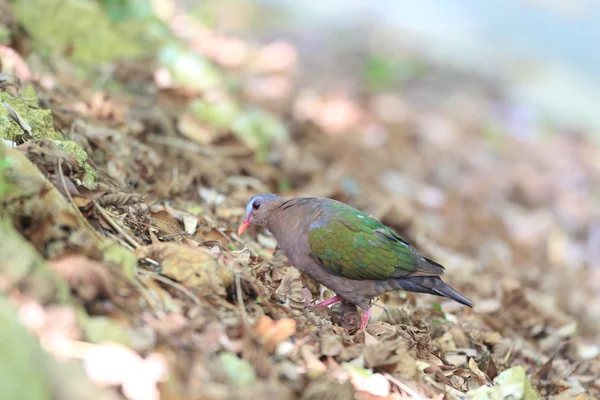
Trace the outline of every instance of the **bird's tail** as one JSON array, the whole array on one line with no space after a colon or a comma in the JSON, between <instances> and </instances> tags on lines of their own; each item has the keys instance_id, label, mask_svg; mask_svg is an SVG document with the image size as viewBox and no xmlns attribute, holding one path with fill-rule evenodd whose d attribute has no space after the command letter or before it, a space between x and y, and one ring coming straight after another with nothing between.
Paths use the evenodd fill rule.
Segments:
<instances>
[{"instance_id":1,"label":"bird's tail","mask_svg":"<svg viewBox=\"0 0 600 400\"><path fill-rule=\"evenodd\" d=\"M461 304L473 307L473 303L451 287L445 283L438 276L417 276L413 277L395 278L396 289L404 290L414 292L426 293L434 295L441 296L451 299Z\"/></svg>"}]
</instances>

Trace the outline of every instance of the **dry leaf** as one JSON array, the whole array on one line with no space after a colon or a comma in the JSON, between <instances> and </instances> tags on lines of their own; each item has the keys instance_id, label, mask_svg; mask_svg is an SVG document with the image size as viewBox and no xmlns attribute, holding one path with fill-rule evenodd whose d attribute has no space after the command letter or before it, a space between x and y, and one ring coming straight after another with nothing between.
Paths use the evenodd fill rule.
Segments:
<instances>
[{"instance_id":1,"label":"dry leaf","mask_svg":"<svg viewBox=\"0 0 600 400\"><path fill-rule=\"evenodd\" d=\"M378 341L382 342L389 341L395 339L399 336L398 330L393 326L389 324L379 321L374 323L369 324L366 329L369 334L375 337Z\"/></svg>"},{"instance_id":2,"label":"dry leaf","mask_svg":"<svg viewBox=\"0 0 600 400\"><path fill-rule=\"evenodd\" d=\"M200 247L194 248L173 243L162 243L138 248L135 253L139 259L148 257L159 262L162 274L185 285L197 291L204 296L218 295L225 296L227 288L233 284L233 275L231 269L220 261L207 249Z\"/></svg>"},{"instance_id":3,"label":"dry leaf","mask_svg":"<svg viewBox=\"0 0 600 400\"><path fill-rule=\"evenodd\" d=\"M156 228L160 231L159 236L164 237L167 239L179 239L183 233L183 231L178 220L173 217L168 211L164 210L160 210L155 212L150 210L151 221L153 228Z\"/></svg>"},{"instance_id":4,"label":"dry leaf","mask_svg":"<svg viewBox=\"0 0 600 400\"><path fill-rule=\"evenodd\" d=\"M294 268L290 268L282 279L280 285L276 291L277 296L282 300L288 303L292 309L302 310L308 306L310 300L306 298L299 271Z\"/></svg>"},{"instance_id":5,"label":"dry leaf","mask_svg":"<svg viewBox=\"0 0 600 400\"><path fill-rule=\"evenodd\" d=\"M480 386L490 382L490 379L482 372L477 364L474 359L475 358L470 358L468 363L469 367L475 374L479 380L479 384Z\"/></svg>"}]
</instances>

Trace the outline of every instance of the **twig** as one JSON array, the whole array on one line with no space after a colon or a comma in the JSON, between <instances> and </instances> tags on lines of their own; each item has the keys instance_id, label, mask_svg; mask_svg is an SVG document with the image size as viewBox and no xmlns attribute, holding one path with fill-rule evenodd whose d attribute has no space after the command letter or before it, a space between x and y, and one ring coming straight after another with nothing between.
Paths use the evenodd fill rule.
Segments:
<instances>
[{"instance_id":1,"label":"twig","mask_svg":"<svg viewBox=\"0 0 600 400\"><path fill-rule=\"evenodd\" d=\"M128 243L135 248L141 247L141 244L138 243L135 238L134 238L122 229L120 225L111 217L109 213L105 210L98 204L94 201L94 206L104 220L114 229L125 238Z\"/></svg>"},{"instance_id":2,"label":"twig","mask_svg":"<svg viewBox=\"0 0 600 400\"><path fill-rule=\"evenodd\" d=\"M134 252L135 248L132 246L126 241L121 237L119 237L115 234L111 232L106 231L105 234L107 237L113 240L117 243L118 243L125 248L129 250Z\"/></svg>"},{"instance_id":3,"label":"twig","mask_svg":"<svg viewBox=\"0 0 600 400\"><path fill-rule=\"evenodd\" d=\"M148 271L140 270L138 272L140 275L154 279L174 288L181 292L193 301L197 305L201 304L199 298L186 288L182 285L167 278L157 273L152 272Z\"/></svg>"},{"instance_id":4,"label":"twig","mask_svg":"<svg viewBox=\"0 0 600 400\"><path fill-rule=\"evenodd\" d=\"M444 365L445 366L453 366L453 364L452 364L440 355L437 354L430 351L430 354L434 356L440 360Z\"/></svg>"}]
</instances>

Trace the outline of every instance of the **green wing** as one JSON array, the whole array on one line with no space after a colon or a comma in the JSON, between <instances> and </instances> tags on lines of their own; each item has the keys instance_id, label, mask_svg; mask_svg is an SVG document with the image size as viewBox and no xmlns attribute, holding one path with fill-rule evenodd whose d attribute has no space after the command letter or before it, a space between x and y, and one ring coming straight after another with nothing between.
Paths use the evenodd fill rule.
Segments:
<instances>
[{"instance_id":1,"label":"green wing","mask_svg":"<svg viewBox=\"0 0 600 400\"><path fill-rule=\"evenodd\" d=\"M428 275L438 275L443 273L443 267L436 263L423 257L409 244L395 232L384 225L378 220L342 203L335 202L330 205L332 210L311 223L308 234L308 239L311 250L311 257L331 273L351 279L360 280L382 280L394 277L401 277L421 272Z\"/></svg>"}]
</instances>

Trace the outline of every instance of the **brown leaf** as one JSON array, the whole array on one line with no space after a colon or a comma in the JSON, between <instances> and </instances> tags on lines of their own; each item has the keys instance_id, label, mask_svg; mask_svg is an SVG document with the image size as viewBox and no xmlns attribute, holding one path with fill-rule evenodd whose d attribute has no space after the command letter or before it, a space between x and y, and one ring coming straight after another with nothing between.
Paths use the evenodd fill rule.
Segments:
<instances>
[{"instance_id":1,"label":"brown leaf","mask_svg":"<svg viewBox=\"0 0 600 400\"><path fill-rule=\"evenodd\" d=\"M493 357L489 356L487 364L484 370L485 374L492 380L495 379L499 372L497 367L494 361Z\"/></svg>"},{"instance_id":2,"label":"brown leaf","mask_svg":"<svg viewBox=\"0 0 600 400\"><path fill-rule=\"evenodd\" d=\"M135 252L139 260L148 257L159 262L162 274L196 290L203 295L208 296L215 295L226 296L226 288L231 286L233 282L232 270L221 262L208 250L202 247L194 248L174 243L161 243L138 248Z\"/></svg>"},{"instance_id":3,"label":"brown leaf","mask_svg":"<svg viewBox=\"0 0 600 400\"><path fill-rule=\"evenodd\" d=\"M49 139L44 139L36 143L29 142L19 148L26 150L27 158L41 170L45 172L54 172L59 161L63 164L61 166L64 174L77 173L79 170L79 164L75 158L66 154L55 142Z\"/></svg>"},{"instance_id":4,"label":"brown leaf","mask_svg":"<svg viewBox=\"0 0 600 400\"><path fill-rule=\"evenodd\" d=\"M549 373L552 369L555 354L547 360L538 371L536 374L537 377L543 380L547 379Z\"/></svg>"},{"instance_id":5,"label":"brown leaf","mask_svg":"<svg viewBox=\"0 0 600 400\"><path fill-rule=\"evenodd\" d=\"M195 240L201 243L206 243L206 244L214 242L214 243L218 243L222 246L225 246L232 241L225 235L216 228L204 228L202 229L198 229L195 234L194 237Z\"/></svg>"},{"instance_id":6,"label":"brown leaf","mask_svg":"<svg viewBox=\"0 0 600 400\"><path fill-rule=\"evenodd\" d=\"M414 347L417 351L417 358L422 359L428 359L431 350L430 345L431 338L428 331L422 330L416 327L407 325L398 325L398 332L405 342L410 348Z\"/></svg>"},{"instance_id":7,"label":"brown leaf","mask_svg":"<svg viewBox=\"0 0 600 400\"><path fill-rule=\"evenodd\" d=\"M474 374L476 375L479 380L479 385L481 386L491 381L490 380L482 371L481 371L474 358L470 358L468 363L469 367Z\"/></svg>"},{"instance_id":8,"label":"brown leaf","mask_svg":"<svg viewBox=\"0 0 600 400\"><path fill-rule=\"evenodd\" d=\"M399 335L398 331L395 326L382 322L378 321L367 326L366 330L370 334L375 337L378 341L383 342L392 340L397 338Z\"/></svg>"},{"instance_id":9,"label":"brown leaf","mask_svg":"<svg viewBox=\"0 0 600 400\"><path fill-rule=\"evenodd\" d=\"M168 212L164 210L161 210L156 212L150 210L151 221L152 225L160 231L160 236L166 237L168 239L177 239L184 233L178 221Z\"/></svg>"},{"instance_id":10,"label":"brown leaf","mask_svg":"<svg viewBox=\"0 0 600 400\"><path fill-rule=\"evenodd\" d=\"M449 384L453 387L458 390L463 391L465 390L464 385L465 387L465 380L461 377L457 375L450 375L452 376L448 377Z\"/></svg>"},{"instance_id":11,"label":"brown leaf","mask_svg":"<svg viewBox=\"0 0 600 400\"><path fill-rule=\"evenodd\" d=\"M449 385L450 383L446 377L442 369L437 365L431 365L425 369L424 372L428 374L432 374L435 377L436 381L442 382L445 385Z\"/></svg>"},{"instance_id":12,"label":"brown leaf","mask_svg":"<svg viewBox=\"0 0 600 400\"><path fill-rule=\"evenodd\" d=\"M113 193L104 195L98 198L97 203L103 207L112 206L119 207L127 205L131 205L139 203L141 200L142 196L138 194L132 193Z\"/></svg>"},{"instance_id":13,"label":"brown leaf","mask_svg":"<svg viewBox=\"0 0 600 400\"><path fill-rule=\"evenodd\" d=\"M365 365L369 368L388 366L396 364L400 361L401 355L406 352L406 346L400 338L396 340L372 345L366 345L363 350L363 354L365 359Z\"/></svg>"},{"instance_id":14,"label":"brown leaf","mask_svg":"<svg viewBox=\"0 0 600 400\"><path fill-rule=\"evenodd\" d=\"M277 296L282 300L288 303L292 309L302 310L308 305L299 271L294 268L289 268L287 273L283 278L280 285L276 291Z\"/></svg>"}]
</instances>

